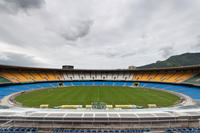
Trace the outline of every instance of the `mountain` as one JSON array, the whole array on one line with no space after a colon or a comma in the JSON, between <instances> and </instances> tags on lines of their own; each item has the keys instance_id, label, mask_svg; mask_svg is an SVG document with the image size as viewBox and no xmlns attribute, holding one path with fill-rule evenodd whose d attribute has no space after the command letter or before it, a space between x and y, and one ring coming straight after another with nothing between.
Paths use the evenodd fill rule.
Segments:
<instances>
[{"instance_id":1,"label":"mountain","mask_svg":"<svg viewBox=\"0 0 200 133\"><path fill-rule=\"evenodd\" d=\"M163 61L158 61L155 63L150 64L138 67L139 68L159 68L174 67L187 66L196 65L200 65L200 53L184 53L184 54L172 56L167 59Z\"/></svg>"}]
</instances>

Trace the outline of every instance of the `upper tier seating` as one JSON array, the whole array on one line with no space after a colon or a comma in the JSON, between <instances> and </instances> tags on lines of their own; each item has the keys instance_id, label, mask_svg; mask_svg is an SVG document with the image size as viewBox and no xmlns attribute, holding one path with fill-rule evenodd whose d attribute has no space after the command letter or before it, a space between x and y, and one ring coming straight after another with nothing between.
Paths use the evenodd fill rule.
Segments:
<instances>
[{"instance_id":1,"label":"upper tier seating","mask_svg":"<svg viewBox=\"0 0 200 133\"><path fill-rule=\"evenodd\" d=\"M198 73L192 72L176 72L166 73L168 72L159 73L153 72L155 73L135 73L133 77L133 80L138 81L151 81L166 82L171 82L180 83L196 75Z\"/></svg>"},{"instance_id":2,"label":"upper tier seating","mask_svg":"<svg viewBox=\"0 0 200 133\"><path fill-rule=\"evenodd\" d=\"M42 81L49 81L64 80L64 78L62 74L62 73L51 72L45 73L47 72L6 72L0 71L0 77L5 77L3 78L8 79L13 82L27 82Z\"/></svg>"},{"instance_id":3,"label":"upper tier seating","mask_svg":"<svg viewBox=\"0 0 200 133\"><path fill-rule=\"evenodd\" d=\"M121 74L119 73L120 74L104 73L99 74L97 73L98 74L94 73L95 74L87 73L65 73L64 71L63 76L65 80L132 80L132 74Z\"/></svg>"},{"instance_id":4,"label":"upper tier seating","mask_svg":"<svg viewBox=\"0 0 200 133\"><path fill-rule=\"evenodd\" d=\"M112 73L104 73L98 74L84 73L86 74L80 73L76 73L56 72L36 72L38 71L32 72L21 72L13 71L15 72L9 71L0 71L0 82L2 77L6 83L9 80L15 83L20 82L26 82L45 81L53 81L72 80L70 81L77 80L121 80L132 81L130 80L139 81L148 81L167 82L172 82L179 83L183 82L187 80L190 82L194 82L194 80L188 80L198 74L199 73L193 72L145 72L136 72L132 74L120 73L116 74ZM198 76L196 78L196 83L200 82Z\"/></svg>"},{"instance_id":5,"label":"upper tier seating","mask_svg":"<svg viewBox=\"0 0 200 133\"><path fill-rule=\"evenodd\" d=\"M20 82L20 80L15 76L9 72L6 72L0 71L0 75L5 78L8 79L13 82Z\"/></svg>"}]
</instances>

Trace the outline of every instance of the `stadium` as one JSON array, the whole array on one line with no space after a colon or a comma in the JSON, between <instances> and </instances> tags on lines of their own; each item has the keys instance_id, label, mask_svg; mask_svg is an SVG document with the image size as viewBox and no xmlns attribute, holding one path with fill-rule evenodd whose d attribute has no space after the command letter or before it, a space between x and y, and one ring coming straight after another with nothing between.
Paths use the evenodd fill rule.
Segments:
<instances>
[{"instance_id":1,"label":"stadium","mask_svg":"<svg viewBox=\"0 0 200 133\"><path fill-rule=\"evenodd\" d=\"M200 133L200 27L200 0L0 0L0 133Z\"/></svg>"},{"instance_id":2,"label":"stadium","mask_svg":"<svg viewBox=\"0 0 200 133\"><path fill-rule=\"evenodd\" d=\"M199 84L200 74L200 66L165 68L141 69L97 70L65 68L60 69L27 67L16 66L0 65L0 85L1 107L0 112L1 132L21 132L72 132L139 132L171 132L194 133L200 132L199 124L200 112L200 108L198 104L200 101L200 88ZM138 91L143 95L139 95L139 101L145 101L144 99L148 96L147 103L141 104L136 99L128 101L130 97L136 97L136 91L146 89L148 89L147 95L143 92ZM89 87L89 91L93 90L94 97L104 97L103 94L108 95L102 99L96 98L83 102L89 96L84 93ZM57 104L52 104L45 101L49 99L56 99ZM167 104L159 105L156 101L163 101ZM48 95L45 99L38 97L43 97L51 92L51 96ZM54 92L62 88L67 91ZM67 93L62 98L58 97L60 94ZM113 102L105 101L108 96ZM148 104L153 104L153 108L145 106ZM68 99L62 103L63 98ZM156 99L160 94L161 99ZM83 94L87 96L81 99ZM156 98L155 102L150 100ZM38 104L34 104L35 99ZM111 89L111 92L105 91ZM119 101L114 100L117 97ZM169 105L168 102L173 99ZM166 96L168 100L164 100ZM43 94L37 97L40 93ZM37 95L33 93L38 92ZM154 98L150 96L155 95ZM122 100L124 96L126 99ZM104 104L99 105L100 102ZM105 92L102 92L103 88Z\"/></svg>"}]
</instances>

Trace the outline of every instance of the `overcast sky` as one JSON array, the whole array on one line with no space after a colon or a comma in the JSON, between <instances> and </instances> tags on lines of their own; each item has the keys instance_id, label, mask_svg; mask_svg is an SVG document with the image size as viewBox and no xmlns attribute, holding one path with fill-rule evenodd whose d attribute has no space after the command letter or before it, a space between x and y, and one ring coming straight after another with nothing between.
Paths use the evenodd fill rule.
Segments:
<instances>
[{"instance_id":1,"label":"overcast sky","mask_svg":"<svg viewBox=\"0 0 200 133\"><path fill-rule=\"evenodd\" d=\"M93 69L107 69L126 68L130 65L140 66L160 60L164 60L170 56L187 52L200 52L200 0L0 0L0 64L15 65L43 67L55 67L59 68L64 64L68 64L75 65L76 68Z\"/></svg>"}]
</instances>

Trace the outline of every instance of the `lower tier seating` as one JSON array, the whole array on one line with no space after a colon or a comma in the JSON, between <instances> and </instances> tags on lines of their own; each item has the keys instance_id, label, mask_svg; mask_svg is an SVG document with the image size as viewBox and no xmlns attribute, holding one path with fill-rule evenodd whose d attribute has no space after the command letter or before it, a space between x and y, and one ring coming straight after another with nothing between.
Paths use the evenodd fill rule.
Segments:
<instances>
[{"instance_id":1,"label":"lower tier seating","mask_svg":"<svg viewBox=\"0 0 200 133\"><path fill-rule=\"evenodd\" d=\"M154 88L166 90L171 91L177 92L187 95L193 99L195 100L200 99L200 87L195 87L184 85L178 85L170 84L154 83L140 83L139 86L140 87Z\"/></svg>"},{"instance_id":2,"label":"lower tier seating","mask_svg":"<svg viewBox=\"0 0 200 133\"><path fill-rule=\"evenodd\" d=\"M157 83L141 82L137 85L140 87L143 87L152 88L170 91L181 93L187 95L197 102L200 101L200 87L191 86L187 85L170 84L162 83ZM59 86L57 82L46 82L44 83L36 83L22 84L16 85L0 86L0 98L2 98L13 93L35 89L53 87L57 87ZM134 82L116 81L85 81L87 82L81 81L66 81L62 83L65 86L131 86L135 83Z\"/></svg>"},{"instance_id":3,"label":"lower tier seating","mask_svg":"<svg viewBox=\"0 0 200 133\"><path fill-rule=\"evenodd\" d=\"M183 133L200 133L200 128L180 128L176 129L166 129L165 132L170 133L178 132Z\"/></svg>"},{"instance_id":4,"label":"lower tier seating","mask_svg":"<svg viewBox=\"0 0 200 133\"><path fill-rule=\"evenodd\" d=\"M0 129L0 133L36 133L39 131L36 129L22 128L10 128L8 129Z\"/></svg>"},{"instance_id":5,"label":"lower tier seating","mask_svg":"<svg viewBox=\"0 0 200 133\"><path fill-rule=\"evenodd\" d=\"M141 133L150 132L150 130L149 129L145 129L131 130L69 130L65 129L67 130L59 129L58 130L54 130L54 133L59 133L63 132L68 133L66 132L70 133L68 132L72 133L76 132L80 132L85 133L83 132L92 133L100 133L98 132L105 133Z\"/></svg>"}]
</instances>

